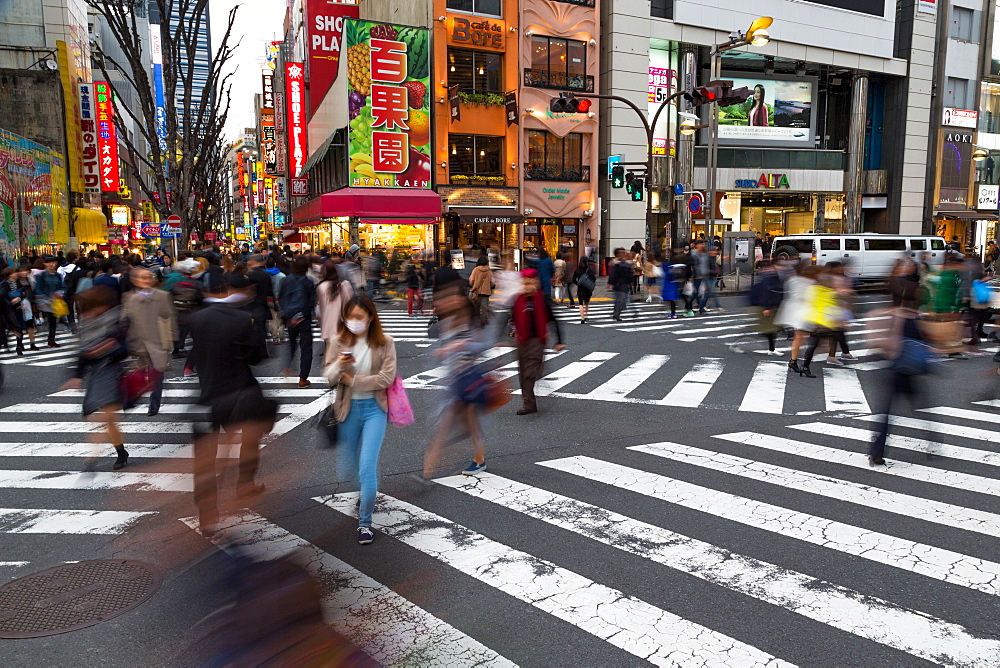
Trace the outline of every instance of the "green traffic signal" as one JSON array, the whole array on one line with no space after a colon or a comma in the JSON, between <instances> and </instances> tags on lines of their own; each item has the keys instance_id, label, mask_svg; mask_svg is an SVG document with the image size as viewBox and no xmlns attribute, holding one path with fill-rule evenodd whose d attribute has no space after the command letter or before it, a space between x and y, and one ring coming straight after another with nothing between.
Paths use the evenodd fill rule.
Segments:
<instances>
[{"instance_id":1,"label":"green traffic signal","mask_svg":"<svg viewBox=\"0 0 1000 668\"><path fill-rule=\"evenodd\" d=\"M630 192L633 201L643 201L644 182L641 178L637 178L632 181Z\"/></svg>"},{"instance_id":2,"label":"green traffic signal","mask_svg":"<svg viewBox=\"0 0 1000 668\"><path fill-rule=\"evenodd\" d=\"M621 165L612 166L612 180L611 187L615 189L622 189L625 185L625 170Z\"/></svg>"}]
</instances>

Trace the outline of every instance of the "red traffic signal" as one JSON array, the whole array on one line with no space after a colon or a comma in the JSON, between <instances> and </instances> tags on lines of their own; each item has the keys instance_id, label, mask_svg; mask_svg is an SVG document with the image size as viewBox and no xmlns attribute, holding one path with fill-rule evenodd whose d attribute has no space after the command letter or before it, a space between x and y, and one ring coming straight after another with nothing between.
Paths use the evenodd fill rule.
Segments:
<instances>
[{"instance_id":1,"label":"red traffic signal","mask_svg":"<svg viewBox=\"0 0 1000 668\"><path fill-rule=\"evenodd\" d=\"M588 113L593 105L590 99L578 99L571 93L563 92L557 97L550 99L550 111L554 113L566 114L579 113Z\"/></svg>"},{"instance_id":2,"label":"red traffic signal","mask_svg":"<svg viewBox=\"0 0 1000 668\"><path fill-rule=\"evenodd\" d=\"M693 106L697 106L722 101L726 95L727 90L733 85L733 81L719 80L709 82L703 86L695 88L684 94L684 98Z\"/></svg>"}]
</instances>

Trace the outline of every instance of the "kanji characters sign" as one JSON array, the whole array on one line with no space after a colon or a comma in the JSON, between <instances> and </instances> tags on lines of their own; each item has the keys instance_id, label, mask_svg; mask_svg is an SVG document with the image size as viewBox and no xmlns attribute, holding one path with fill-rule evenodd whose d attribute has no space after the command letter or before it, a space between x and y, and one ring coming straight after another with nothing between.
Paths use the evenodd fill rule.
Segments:
<instances>
[{"instance_id":1,"label":"kanji characters sign","mask_svg":"<svg viewBox=\"0 0 1000 668\"><path fill-rule=\"evenodd\" d=\"M120 181L117 135L114 118L114 106L112 90L107 82L99 81L94 83L96 102L97 126L97 139L99 159L100 185L101 191L118 194Z\"/></svg>"},{"instance_id":2,"label":"kanji characters sign","mask_svg":"<svg viewBox=\"0 0 1000 668\"><path fill-rule=\"evenodd\" d=\"M80 113L82 136L83 174L85 190L88 194L99 194L101 190L101 175L99 163L99 151L97 135L97 119L94 95L93 84L79 84Z\"/></svg>"},{"instance_id":3,"label":"kanji characters sign","mask_svg":"<svg viewBox=\"0 0 1000 668\"><path fill-rule=\"evenodd\" d=\"M350 120L349 129L350 185L356 187L409 188L429 188L431 184L429 46L429 33L427 29L394 25L350 18L343 29L347 57L341 60L342 73L348 80Z\"/></svg>"},{"instance_id":4,"label":"kanji characters sign","mask_svg":"<svg viewBox=\"0 0 1000 668\"><path fill-rule=\"evenodd\" d=\"M290 62L286 64L285 74L287 114L287 130L289 145L289 176L297 178L305 164L307 156L307 143L305 105L304 69L302 63Z\"/></svg>"}]
</instances>

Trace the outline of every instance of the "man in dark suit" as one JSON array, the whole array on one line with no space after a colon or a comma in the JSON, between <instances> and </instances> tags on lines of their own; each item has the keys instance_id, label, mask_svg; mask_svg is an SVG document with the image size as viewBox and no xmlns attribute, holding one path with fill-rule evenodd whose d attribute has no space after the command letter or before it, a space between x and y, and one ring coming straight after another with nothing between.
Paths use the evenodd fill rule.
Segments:
<instances>
[{"instance_id":1,"label":"man in dark suit","mask_svg":"<svg viewBox=\"0 0 1000 668\"><path fill-rule=\"evenodd\" d=\"M254 320L254 325L260 332L262 336L266 336L267 321L271 319L271 313L268 304L268 298L274 298L272 278L265 270L265 261L263 255L255 254L247 257L247 277L256 289L252 300L249 305L249 310Z\"/></svg>"},{"instance_id":2,"label":"man in dark suit","mask_svg":"<svg viewBox=\"0 0 1000 668\"><path fill-rule=\"evenodd\" d=\"M254 327L252 315L245 309L254 296L250 280L240 274L229 274L220 293L205 299L205 308L191 315L189 325L194 342L191 355L200 380L201 392L198 403L210 408L210 428L196 424L194 444L194 494L203 530L210 532L218 520L217 499L216 460L220 431L242 431L237 494L241 498L261 493L264 486L254 481L259 462L259 444L261 439L273 426L277 408L277 402L265 398L250 368L264 359L266 343L262 333Z\"/></svg>"}]
</instances>

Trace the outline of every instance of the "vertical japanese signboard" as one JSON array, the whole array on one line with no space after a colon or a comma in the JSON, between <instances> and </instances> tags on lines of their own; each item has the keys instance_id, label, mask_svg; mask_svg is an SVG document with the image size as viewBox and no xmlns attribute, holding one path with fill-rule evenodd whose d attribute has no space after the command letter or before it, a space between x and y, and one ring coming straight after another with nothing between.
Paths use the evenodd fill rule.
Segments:
<instances>
[{"instance_id":1,"label":"vertical japanese signboard","mask_svg":"<svg viewBox=\"0 0 1000 668\"><path fill-rule=\"evenodd\" d=\"M167 148L167 140L166 115L161 42L160 25L150 24L152 74L155 102L155 119L158 142L161 152L165 152Z\"/></svg>"},{"instance_id":2,"label":"vertical japanese signboard","mask_svg":"<svg viewBox=\"0 0 1000 668\"><path fill-rule=\"evenodd\" d=\"M317 109L338 76L340 55L342 51L343 35L346 18L359 18L359 6L325 0L308 0L306 9L307 13L308 56L309 110L310 118Z\"/></svg>"},{"instance_id":3,"label":"vertical japanese signboard","mask_svg":"<svg viewBox=\"0 0 1000 668\"><path fill-rule=\"evenodd\" d=\"M297 177L305 164L307 155L306 136L304 71L302 63L291 62L286 64L285 76L287 113L287 128L289 151L289 176Z\"/></svg>"},{"instance_id":4,"label":"vertical japanese signboard","mask_svg":"<svg viewBox=\"0 0 1000 668\"><path fill-rule=\"evenodd\" d=\"M350 185L356 187L409 188L429 188L431 184L429 66L429 36L428 29L400 26L353 19L347 21L344 29L348 83L350 120L349 127Z\"/></svg>"},{"instance_id":5,"label":"vertical japanese signboard","mask_svg":"<svg viewBox=\"0 0 1000 668\"><path fill-rule=\"evenodd\" d=\"M117 137L114 119L114 106L111 87L107 82L99 81L94 83L96 102L97 124L97 136L101 185L102 192L118 193L120 181Z\"/></svg>"},{"instance_id":6,"label":"vertical japanese signboard","mask_svg":"<svg viewBox=\"0 0 1000 668\"><path fill-rule=\"evenodd\" d=\"M101 193L101 185L99 149L97 140L96 109L93 88L93 84L79 84L80 113L82 137L83 176L86 193L95 195Z\"/></svg>"}]
</instances>

